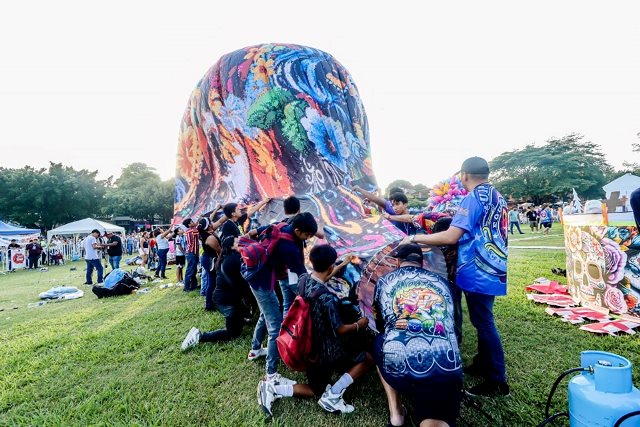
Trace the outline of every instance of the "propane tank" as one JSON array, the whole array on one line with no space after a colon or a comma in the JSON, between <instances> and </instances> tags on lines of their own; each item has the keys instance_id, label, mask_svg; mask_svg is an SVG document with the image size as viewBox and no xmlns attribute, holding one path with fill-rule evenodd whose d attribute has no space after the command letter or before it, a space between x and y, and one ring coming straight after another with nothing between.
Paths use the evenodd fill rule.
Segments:
<instances>
[{"instance_id":1,"label":"propane tank","mask_svg":"<svg viewBox=\"0 0 640 427\"><path fill-rule=\"evenodd\" d=\"M591 351L582 351L581 356L581 366L586 369L583 373L572 378L569 383L568 395L570 427L611 427L621 417L630 412L640 410L640 392L632 383L632 363L627 359L609 352ZM640 427L640 417L633 417L622 422L621 427Z\"/></svg>"}]
</instances>

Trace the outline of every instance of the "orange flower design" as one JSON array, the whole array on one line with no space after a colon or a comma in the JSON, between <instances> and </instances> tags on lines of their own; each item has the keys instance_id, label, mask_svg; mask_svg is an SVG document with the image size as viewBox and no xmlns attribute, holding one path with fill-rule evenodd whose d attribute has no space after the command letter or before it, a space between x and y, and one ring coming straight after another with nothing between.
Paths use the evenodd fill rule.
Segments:
<instances>
[{"instance_id":1,"label":"orange flower design","mask_svg":"<svg viewBox=\"0 0 640 427\"><path fill-rule=\"evenodd\" d=\"M273 68L274 60L270 59L266 62L264 58L258 58L255 62L253 67L251 68L254 73L254 80L262 80L265 84L268 83L270 76L274 74L275 72Z\"/></svg>"}]
</instances>

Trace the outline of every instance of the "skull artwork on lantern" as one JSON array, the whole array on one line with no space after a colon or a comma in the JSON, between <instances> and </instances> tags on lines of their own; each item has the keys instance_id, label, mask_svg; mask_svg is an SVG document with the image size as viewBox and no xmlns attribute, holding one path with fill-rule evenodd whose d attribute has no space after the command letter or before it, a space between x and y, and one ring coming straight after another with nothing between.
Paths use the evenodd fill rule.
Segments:
<instances>
[{"instance_id":1,"label":"skull artwork on lantern","mask_svg":"<svg viewBox=\"0 0 640 427\"><path fill-rule=\"evenodd\" d=\"M579 297L584 305L593 304L597 306L604 306L604 295L606 288L603 273L605 270L605 261L604 252L600 243L588 233L583 231L581 234L581 240L582 244L580 250L573 259L573 275L575 283L579 290Z\"/></svg>"}]
</instances>

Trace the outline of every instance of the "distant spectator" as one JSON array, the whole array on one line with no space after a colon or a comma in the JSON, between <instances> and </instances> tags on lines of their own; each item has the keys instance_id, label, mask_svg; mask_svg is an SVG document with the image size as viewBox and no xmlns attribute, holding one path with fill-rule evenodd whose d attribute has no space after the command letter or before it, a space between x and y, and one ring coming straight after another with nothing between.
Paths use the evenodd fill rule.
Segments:
<instances>
[{"instance_id":1,"label":"distant spectator","mask_svg":"<svg viewBox=\"0 0 640 427\"><path fill-rule=\"evenodd\" d=\"M107 252L109 256L109 262L113 270L114 269L118 269L122 258L123 252L123 248L122 241L118 232L110 235L107 245Z\"/></svg>"},{"instance_id":2,"label":"distant spectator","mask_svg":"<svg viewBox=\"0 0 640 427\"><path fill-rule=\"evenodd\" d=\"M40 258L42 251L42 246L38 243L37 239L32 239L26 247L28 258L29 263L28 268L31 269L38 269L38 262Z\"/></svg>"},{"instance_id":3,"label":"distant spectator","mask_svg":"<svg viewBox=\"0 0 640 427\"><path fill-rule=\"evenodd\" d=\"M184 235L184 230L183 226L176 226L176 235L174 243L175 247L176 278L176 280L179 284L183 284L183 270L186 263L185 255L186 245L186 239Z\"/></svg>"},{"instance_id":4,"label":"distant spectator","mask_svg":"<svg viewBox=\"0 0 640 427\"><path fill-rule=\"evenodd\" d=\"M529 207L526 213L527 219L528 219L530 228L532 233L537 233L538 229L538 214L534 208L532 207L534 206L529 206Z\"/></svg>"},{"instance_id":5,"label":"distant spectator","mask_svg":"<svg viewBox=\"0 0 640 427\"><path fill-rule=\"evenodd\" d=\"M520 226L519 217L519 213L516 207L514 205L509 212L510 233L513 235L513 229L514 225L518 230L520 235L521 234L525 234L521 231Z\"/></svg>"},{"instance_id":6,"label":"distant spectator","mask_svg":"<svg viewBox=\"0 0 640 427\"><path fill-rule=\"evenodd\" d=\"M186 243L185 251L187 264L184 280L184 286L183 290L186 292L192 291L196 289L198 285L196 275L199 262L199 254L200 250L199 243L199 234L196 228L197 224L190 218L186 218L183 222L183 224L187 229L185 233Z\"/></svg>"},{"instance_id":7,"label":"distant spectator","mask_svg":"<svg viewBox=\"0 0 640 427\"><path fill-rule=\"evenodd\" d=\"M171 229L164 230L157 228L154 232L157 246L158 260L158 264L155 271L155 278L160 277L163 279L167 279L165 274L167 262L167 255L169 251L169 239L173 237Z\"/></svg>"},{"instance_id":8,"label":"distant spectator","mask_svg":"<svg viewBox=\"0 0 640 427\"><path fill-rule=\"evenodd\" d=\"M551 210L547 204L545 204L540 212L540 224L543 229L543 234L548 235L550 230L552 226L553 219Z\"/></svg>"},{"instance_id":9,"label":"distant spectator","mask_svg":"<svg viewBox=\"0 0 640 427\"><path fill-rule=\"evenodd\" d=\"M13 271L15 270L12 265L12 249L21 249L21 246L17 243L16 239L12 239L9 245L8 246L8 250L7 254L8 258L8 271Z\"/></svg>"},{"instance_id":10,"label":"distant spectator","mask_svg":"<svg viewBox=\"0 0 640 427\"><path fill-rule=\"evenodd\" d=\"M127 238L127 253L128 255L132 255L134 247L134 239L132 235L129 235Z\"/></svg>"},{"instance_id":11,"label":"distant spectator","mask_svg":"<svg viewBox=\"0 0 640 427\"><path fill-rule=\"evenodd\" d=\"M85 260L87 268L86 271L86 278L85 285L93 285L92 276L94 268L97 270L97 277L98 283L103 283L103 269L98 252L98 249L102 248L97 239L100 237L100 230L94 229L84 240L82 244L85 254Z\"/></svg>"}]
</instances>

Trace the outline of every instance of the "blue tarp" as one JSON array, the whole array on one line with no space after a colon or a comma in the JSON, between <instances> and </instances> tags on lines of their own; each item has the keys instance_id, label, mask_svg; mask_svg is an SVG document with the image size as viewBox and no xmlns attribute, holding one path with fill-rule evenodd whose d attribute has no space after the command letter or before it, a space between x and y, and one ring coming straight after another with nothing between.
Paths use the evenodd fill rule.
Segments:
<instances>
[{"instance_id":1,"label":"blue tarp","mask_svg":"<svg viewBox=\"0 0 640 427\"><path fill-rule=\"evenodd\" d=\"M21 235L36 234L40 234L40 229L28 229L14 226L1 221L0 222L0 236L11 235Z\"/></svg>"}]
</instances>

